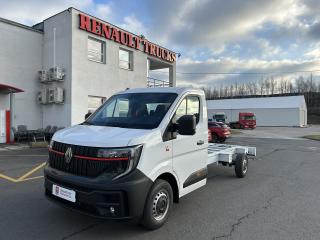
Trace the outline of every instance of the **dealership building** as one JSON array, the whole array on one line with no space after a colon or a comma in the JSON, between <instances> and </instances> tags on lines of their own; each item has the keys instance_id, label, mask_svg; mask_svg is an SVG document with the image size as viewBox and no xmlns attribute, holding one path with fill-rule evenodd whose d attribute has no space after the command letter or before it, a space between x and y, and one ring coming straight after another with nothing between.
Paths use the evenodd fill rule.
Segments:
<instances>
[{"instance_id":1,"label":"dealership building","mask_svg":"<svg viewBox=\"0 0 320 240\"><path fill-rule=\"evenodd\" d=\"M129 88L163 86L176 86L176 53L149 41L142 35L136 35L90 15L73 8L69 8L31 27L5 19L0 18L0 110L2 110L2 123L9 110L11 126L25 125L30 129L44 128L48 125L61 127L65 127L82 122L86 113L95 109L104 101L116 92ZM168 79L161 81L149 78L150 71L161 69L168 72ZM3 110L8 110L5 114Z\"/></svg>"}]
</instances>

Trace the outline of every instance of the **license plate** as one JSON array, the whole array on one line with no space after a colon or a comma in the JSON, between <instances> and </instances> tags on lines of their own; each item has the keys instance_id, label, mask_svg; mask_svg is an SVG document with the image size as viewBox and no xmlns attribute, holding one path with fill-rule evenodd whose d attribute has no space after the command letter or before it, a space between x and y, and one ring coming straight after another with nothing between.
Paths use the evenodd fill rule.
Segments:
<instances>
[{"instance_id":1,"label":"license plate","mask_svg":"<svg viewBox=\"0 0 320 240\"><path fill-rule=\"evenodd\" d=\"M76 197L75 199L76 192L72 190L67 189L54 184L52 186L52 193L53 195L61 198L71 202L76 202Z\"/></svg>"}]
</instances>

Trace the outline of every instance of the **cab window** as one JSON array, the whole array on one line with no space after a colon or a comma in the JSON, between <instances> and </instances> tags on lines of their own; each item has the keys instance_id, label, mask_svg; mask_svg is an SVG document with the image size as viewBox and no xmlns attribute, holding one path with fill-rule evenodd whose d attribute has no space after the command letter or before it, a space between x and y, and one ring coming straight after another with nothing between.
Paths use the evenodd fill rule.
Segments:
<instances>
[{"instance_id":1,"label":"cab window","mask_svg":"<svg viewBox=\"0 0 320 240\"><path fill-rule=\"evenodd\" d=\"M174 116L173 121L174 122L176 122L181 116L186 115L195 115L197 124L199 122L200 110L200 100L198 96L194 96L190 95L183 99L183 100L178 107Z\"/></svg>"}]
</instances>

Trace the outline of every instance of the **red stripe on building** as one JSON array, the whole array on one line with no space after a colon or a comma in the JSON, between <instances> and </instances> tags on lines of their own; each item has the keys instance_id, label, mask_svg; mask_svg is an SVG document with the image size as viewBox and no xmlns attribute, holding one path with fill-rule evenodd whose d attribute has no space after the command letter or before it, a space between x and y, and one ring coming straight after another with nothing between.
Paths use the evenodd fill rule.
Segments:
<instances>
[{"instance_id":1,"label":"red stripe on building","mask_svg":"<svg viewBox=\"0 0 320 240\"><path fill-rule=\"evenodd\" d=\"M11 143L10 138L10 112L11 111L7 110L5 115L6 121L6 142L7 144Z\"/></svg>"}]
</instances>

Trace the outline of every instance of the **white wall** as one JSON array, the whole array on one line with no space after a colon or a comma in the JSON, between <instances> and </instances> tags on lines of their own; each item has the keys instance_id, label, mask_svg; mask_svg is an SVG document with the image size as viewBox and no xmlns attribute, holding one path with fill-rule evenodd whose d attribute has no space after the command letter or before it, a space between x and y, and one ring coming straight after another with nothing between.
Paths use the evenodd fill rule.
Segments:
<instances>
[{"instance_id":1,"label":"white wall","mask_svg":"<svg viewBox=\"0 0 320 240\"><path fill-rule=\"evenodd\" d=\"M222 109L216 110L212 109L208 109L208 118L212 118L212 115L216 112L225 112L227 116L227 122L234 121L238 121L239 116L239 112L253 112L256 116L257 126L303 126L302 120L300 120L300 112L299 108L287 108L285 109L231 109L233 110L227 109Z\"/></svg>"},{"instance_id":2,"label":"white wall","mask_svg":"<svg viewBox=\"0 0 320 240\"><path fill-rule=\"evenodd\" d=\"M10 101L9 94L1 94L0 92L0 110L9 110L10 106L9 105Z\"/></svg>"},{"instance_id":3,"label":"white wall","mask_svg":"<svg viewBox=\"0 0 320 240\"><path fill-rule=\"evenodd\" d=\"M41 113L41 109L37 103L36 98L39 87L38 76L38 70L40 70L42 65L42 52L43 34L38 32L37 32L0 21L0 83L11 85L24 90L26 92L15 94L15 115L13 120L14 126L24 124L30 129L39 128L42 124ZM8 105L9 98L0 97L0 101L6 101Z\"/></svg>"},{"instance_id":4,"label":"white wall","mask_svg":"<svg viewBox=\"0 0 320 240\"><path fill-rule=\"evenodd\" d=\"M43 57L43 62L44 68L48 70L48 69L53 67L53 51L54 47L53 42L53 29L56 28L56 66L61 67L65 69L65 73L64 82L57 82L49 84L42 84L42 88L47 87L56 86L64 88L65 101L63 105L57 104L50 104L42 106L43 112L43 126L51 125L52 126L54 125L64 127L71 125L71 84L72 80L71 43L72 30L71 27L71 13L68 11L64 11L44 21L44 34Z\"/></svg>"},{"instance_id":5,"label":"white wall","mask_svg":"<svg viewBox=\"0 0 320 240\"><path fill-rule=\"evenodd\" d=\"M118 91L125 90L126 88L147 87L147 54L140 51L133 51L133 60L134 62L133 71L123 69L119 68L119 47L124 48L126 47L114 42L79 29L79 11L72 9L72 63L72 112L71 119L72 124L76 124L82 122L88 110L88 95L106 97L108 98ZM106 48L106 63L99 63L88 60L87 53L87 46L88 36L96 38L105 42ZM134 49L126 48L131 51Z\"/></svg>"}]
</instances>

